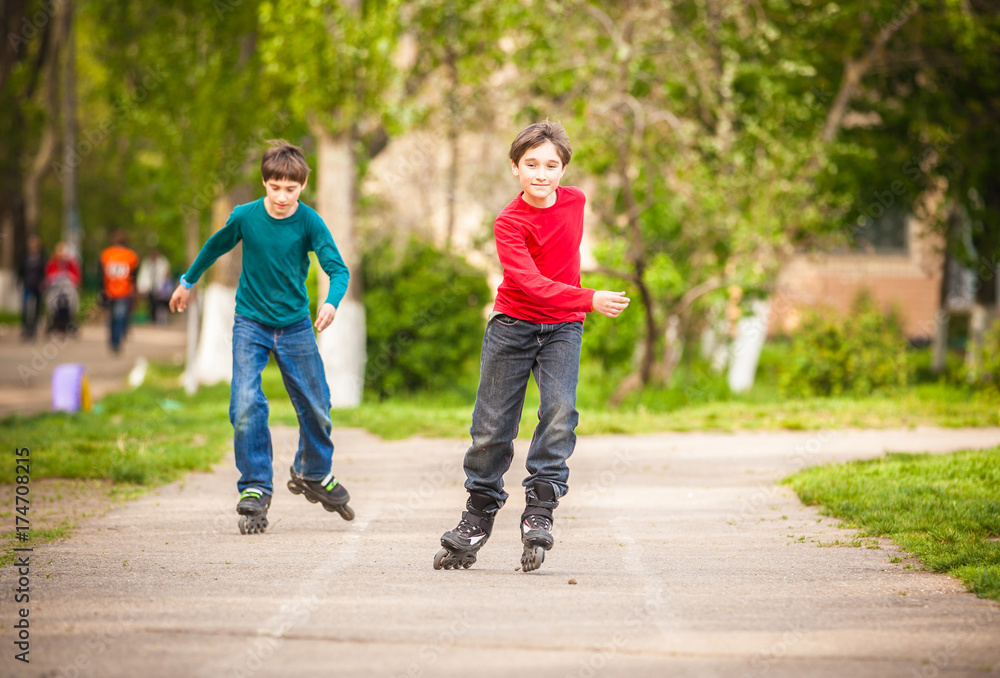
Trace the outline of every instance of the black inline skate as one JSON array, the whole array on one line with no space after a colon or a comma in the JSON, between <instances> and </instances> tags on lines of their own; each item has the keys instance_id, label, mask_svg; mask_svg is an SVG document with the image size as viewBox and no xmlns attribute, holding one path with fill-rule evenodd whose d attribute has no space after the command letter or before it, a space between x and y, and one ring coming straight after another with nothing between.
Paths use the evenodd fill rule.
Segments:
<instances>
[{"instance_id":1,"label":"black inline skate","mask_svg":"<svg viewBox=\"0 0 1000 678\"><path fill-rule=\"evenodd\" d=\"M539 569L544 561L546 551L552 548L554 541L551 531L553 526L553 515L552 510L559 505L555 486L545 481L536 481L526 489L526 507L521 517L521 536L524 549L521 558L521 571L528 572Z\"/></svg>"},{"instance_id":2,"label":"black inline skate","mask_svg":"<svg viewBox=\"0 0 1000 678\"><path fill-rule=\"evenodd\" d=\"M444 569L468 569L476 560L476 554L487 542L491 533L495 516L499 507L495 500L487 495L478 493L470 493L467 503L467 510L462 513L462 518L454 529L443 534L440 541L443 548L434 557L433 566L435 570Z\"/></svg>"},{"instance_id":3,"label":"black inline skate","mask_svg":"<svg viewBox=\"0 0 1000 678\"><path fill-rule=\"evenodd\" d=\"M237 506L237 512L240 516L238 524L241 534L264 533L268 525L267 513L271 500L271 496L256 488L248 488L241 493L242 494Z\"/></svg>"},{"instance_id":4,"label":"black inline skate","mask_svg":"<svg viewBox=\"0 0 1000 678\"><path fill-rule=\"evenodd\" d=\"M332 512L337 511L346 521L354 520L355 512L348 504L350 497L348 492L330 472L322 481L309 480L299 476L293 468L290 468L291 478L288 482L287 487L293 494L304 494L306 499L312 503L321 503L325 510Z\"/></svg>"}]
</instances>

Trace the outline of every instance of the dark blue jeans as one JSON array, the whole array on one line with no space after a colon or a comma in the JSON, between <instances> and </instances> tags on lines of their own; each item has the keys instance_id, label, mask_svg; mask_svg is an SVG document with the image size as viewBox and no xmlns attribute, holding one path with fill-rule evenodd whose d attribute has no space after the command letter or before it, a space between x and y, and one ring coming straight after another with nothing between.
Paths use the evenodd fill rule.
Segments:
<instances>
[{"instance_id":1,"label":"dark blue jeans","mask_svg":"<svg viewBox=\"0 0 1000 678\"><path fill-rule=\"evenodd\" d=\"M40 289L24 286L22 293L22 312L21 316L22 328L22 336L32 338L36 335L37 325L41 310L41 296Z\"/></svg>"},{"instance_id":2,"label":"dark blue jeans","mask_svg":"<svg viewBox=\"0 0 1000 678\"><path fill-rule=\"evenodd\" d=\"M261 373L273 353L299 421L299 444L294 463L295 472L309 480L322 480L331 470L333 444L331 440L330 394L310 317L286 328L270 327L236 314L233 332L233 375L231 387L230 418L234 428L234 446L237 469L242 473L237 486L240 492L251 487L273 494L272 473L273 448L268 423L269 406L261 386Z\"/></svg>"},{"instance_id":3,"label":"dark blue jeans","mask_svg":"<svg viewBox=\"0 0 1000 678\"><path fill-rule=\"evenodd\" d=\"M503 487L503 475L509 469L513 456L513 441L517 436L529 375L533 375L540 391L539 420L528 451L526 466L529 476L522 482L526 488L536 480L550 481L557 489L557 497L566 494L569 473L567 462L574 449L579 416L575 406L583 328L582 322L535 324L500 314L494 317L487 325L482 347L481 374L471 429L472 443L465 456L466 487L469 491L487 494L502 505L508 496Z\"/></svg>"},{"instance_id":4,"label":"dark blue jeans","mask_svg":"<svg viewBox=\"0 0 1000 678\"><path fill-rule=\"evenodd\" d=\"M121 349L121 345L127 333L131 308L131 300L127 298L111 299L109 305L110 327L110 345L113 352L118 353Z\"/></svg>"}]
</instances>

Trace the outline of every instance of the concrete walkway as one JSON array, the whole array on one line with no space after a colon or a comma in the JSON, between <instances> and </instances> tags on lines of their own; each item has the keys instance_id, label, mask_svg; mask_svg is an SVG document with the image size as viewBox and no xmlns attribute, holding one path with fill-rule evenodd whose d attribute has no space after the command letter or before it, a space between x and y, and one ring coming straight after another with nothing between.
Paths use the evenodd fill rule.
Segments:
<instances>
[{"instance_id":1,"label":"concrete walkway","mask_svg":"<svg viewBox=\"0 0 1000 678\"><path fill-rule=\"evenodd\" d=\"M466 441L415 439L389 443L355 430L337 430L335 469L353 495L358 518L350 524L284 489L297 438L294 430L275 429L277 491L270 512L272 526L265 535L240 536L234 511L236 470L229 459L212 473L194 474L81 527L72 538L31 552L30 604L14 605L15 569L3 569L1 676L255 676L735 676L970 676L1000 675L1000 605L976 597L948 577L889 562L895 548L817 547L853 537L772 481L808 464L878 456L887 450L946 451L1000 444L1000 429L698 434L592 437L581 439L572 462L572 489L557 511L556 544L540 572L515 572L521 550L517 524L524 450L520 447L507 483L513 494L477 564L469 571L433 571L431 563L440 533L453 526L464 503L461 463ZM30 665L14 661L13 628L19 606L30 610Z\"/></svg>"},{"instance_id":2,"label":"concrete walkway","mask_svg":"<svg viewBox=\"0 0 1000 678\"><path fill-rule=\"evenodd\" d=\"M184 318L171 318L171 324L165 326L147 325L133 325L119 355L112 354L108 345L108 327L97 320L84 325L76 338L55 334L47 337L42 334L33 342L21 342L19 327L0 326L0 419L15 414L29 415L51 409L51 376L56 366L63 363L79 363L85 366L95 400L125 387L127 376L139 356L150 360L183 362L186 343Z\"/></svg>"}]
</instances>

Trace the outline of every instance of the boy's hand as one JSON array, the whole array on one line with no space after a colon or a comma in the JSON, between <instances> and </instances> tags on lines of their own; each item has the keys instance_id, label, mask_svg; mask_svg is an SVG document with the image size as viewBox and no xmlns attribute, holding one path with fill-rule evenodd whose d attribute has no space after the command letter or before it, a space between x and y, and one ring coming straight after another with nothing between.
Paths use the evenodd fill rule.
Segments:
<instances>
[{"instance_id":1,"label":"boy's hand","mask_svg":"<svg viewBox=\"0 0 1000 678\"><path fill-rule=\"evenodd\" d=\"M315 326L320 333L332 324L336 313L336 307L329 303L324 303L318 311Z\"/></svg>"},{"instance_id":2,"label":"boy's hand","mask_svg":"<svg viewBox=\"0 0 1000 678\"><path fill-rule=\"evenodd\" d=\"M594 311L611 318L615 318L629 305L630 299L625 296L625 292L615 292L603 290L595 292L592 303Z\"/></svg>"},{"instance_id":3,"label":"boy's hand","mask_svg":"<svg viewBox=\"0 0 1000 678\"><path fill-rule=\"evenodd\" d=\"M171 297L169 304L169 308L171 312L182 312L186 309L190 295L190 290L186 288L182 285L178 285Z\"/></svg>"}]
</instances>

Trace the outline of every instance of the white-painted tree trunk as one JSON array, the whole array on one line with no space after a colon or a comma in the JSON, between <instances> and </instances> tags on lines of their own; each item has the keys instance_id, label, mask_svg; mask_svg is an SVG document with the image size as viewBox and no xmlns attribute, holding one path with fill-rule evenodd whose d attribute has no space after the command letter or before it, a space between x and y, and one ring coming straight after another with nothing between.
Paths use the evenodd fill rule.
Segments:
<instances>
[{"instance_id":1,"label":"white-painted tree trunk","mask_svg":"<svg viewBox=\"0 0 1000 678\"><path fill-rule=\"evenodd\" d=\"M193 371L197 383L208 385L232 380L232 329L234 320L237 288L242 266L242 252L240 244L234 250L217 260L209 272L209 282L201 298L201 325ZM213 233L224 227L234 203L249 200L249 192L236 189L230 194L226 194L215 199L212 206L212 227Z\"/></svg>"},{"instance_id":2,"label":"white-painted tree trunk","mask_svg":"<svg viewBox=\"0 0 1000 678\"><path fill-rule=\"evenodd\" d=\"M348 408L360 405L363 393L366 356L365 314L361 294L359 258L355 241L354 211L356 164L351 147L351 136L348 130L335 136L317 124L313 130L318 142L318 173L317 210L326 223L351 274L351 281L346 295L338 307L334 323L318 336L318 344L331 394L331 407L336 408ZM329 277L321 270L318 277L318 303L323 304L329 289Z\"/></svg>"},{"instance_id":3,"label":"white-painted tree trunk","mask_svg":"<svg viewBox=\"0 0 1000 678\"><path fill-rule=\"evenodd\" d=\"M212 282L206 287L202 296L202 320L196 355L194 359L194 373L198 384L208 385L232 381L232 329L234 320L236 300L236 288L219 283Z\"/></svg>"},{"instance_id":4,"label":"white-painted tree trunk","mask_svg":"<svg viewBox=\"0 0 1000 678\"><path fill-rule=\"evenodd\" d=\"M745 392L753 386L758 362L767 334L770 305L770 300L756 300L751 303L752 314L738 320L728 375L728 384L733 393Z\"/></svg>"}]
</instances>

